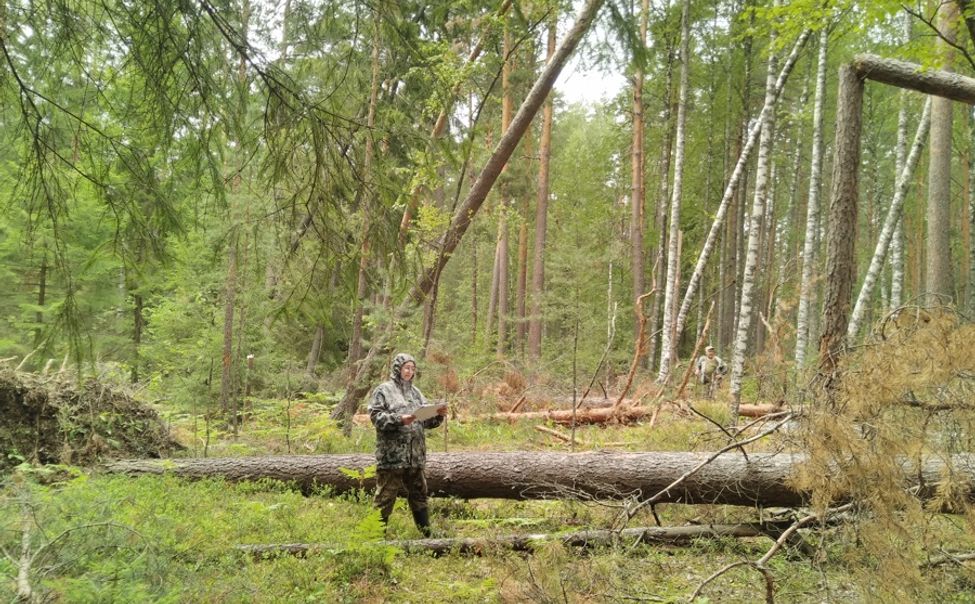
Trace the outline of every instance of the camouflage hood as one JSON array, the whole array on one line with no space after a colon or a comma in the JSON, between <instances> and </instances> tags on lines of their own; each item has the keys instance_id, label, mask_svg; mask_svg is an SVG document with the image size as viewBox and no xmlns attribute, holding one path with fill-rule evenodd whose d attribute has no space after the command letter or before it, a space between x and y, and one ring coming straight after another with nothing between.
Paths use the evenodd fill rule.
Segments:
<instances>
[{"instance_id":1,"label":"camouflage hood","mask_svg":"<svg viewBox=\"0 0 975 604\"><path fill-rule=\"evenodd\" d=\"M391 366L390 379L394 381L398 386L402 387L404 384L400 375L400 371L403 365L411 361L416 367L416 361L412 355L405 353L397 353L394 358ZM414 380L416 376L414 373Z\"/></svg>"}]
</instances>

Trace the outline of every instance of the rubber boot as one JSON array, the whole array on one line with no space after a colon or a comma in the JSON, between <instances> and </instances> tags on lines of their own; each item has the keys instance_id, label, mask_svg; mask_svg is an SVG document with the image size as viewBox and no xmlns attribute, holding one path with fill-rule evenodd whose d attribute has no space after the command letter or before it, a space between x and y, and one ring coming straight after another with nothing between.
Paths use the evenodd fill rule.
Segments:
<instances>
[{"instance_id":1,"label":"rubber boot","mask_svg":"<svg viewBox=\"0 0 975 604\"><path fill-rule=\"evenodd\" d=\"M417 527L422 534L427 538L431 538L431 530L429 516L429 512L427 508L419 510L412 510L413 518Z\"/></svg>"}]
</instances>

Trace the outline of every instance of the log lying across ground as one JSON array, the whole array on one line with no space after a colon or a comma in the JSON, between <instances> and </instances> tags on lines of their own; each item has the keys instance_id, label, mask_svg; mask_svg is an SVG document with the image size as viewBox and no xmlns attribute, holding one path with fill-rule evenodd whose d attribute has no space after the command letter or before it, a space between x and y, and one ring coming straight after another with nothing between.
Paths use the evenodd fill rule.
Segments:
<instances>
[{"instance_id":1,"label":"log lying across ground","mask_svg":"<svg viewBox=\"0 0 975 604\"><path fill-rule=\"evenodd\" d=\"M617 542L628 545L643 543L683 545L702 538L728 537L739 538L767 536L775 539L794 522L789 520L760 523L747 523L728 525L697 525L674 527L646 527L625 529L618 532L607 530L587 530L564 534L544 534L510 535L485 538L434 538L410 540L380 541L375 544L395 547L407 553L422 553L440 555L451 553L475 555L498 550L510 550L524 552L532 552L540 545L558 540L566 547L589 548L607 546ZM341 546L322 544L289 543L285 544L248 544L236 546L238 550L258 558L267 558L280 555L291 555L302 557L315 553L342 550Z\"/></svg>"},{"instance_id":2,"label":"log lying across ground","mask_svg":"<svg viewBox=\"0 0 975 604\"><path fill-rule=\"evenodd\" d=\"M520 499L585 498L612 499L655 496L710 457L710 453L664 452L638 453L473 452L428 454L427 476L432 494L466 499L485 498ZM290 482L308 492L325 485L337 492L374 487L374 479L358 480L342 470L360 470L376 463L372 454L340 454L336 455L122 461L106 465L107 472L136 475L169 473L186 478L221 477L232 482L267 478ZM808 494L792 488L790 478L804 458L800 455L751 453L747 460L737 451L729 451L711 461L657 499L661 503L716 504L793 507L807 504ZM922 497L930 494L949 471L943 459L928 459L921 468L905 468L905 487L916 486ZM969 498L975 500L971 484L975 483L975 455L952 456L950 473L956 481L968 485Z\"/></svg>"},{"instance_id":3,"label":"log lying across ground","mask_svg":"<svg viewBox=\"0 0 975 604\"><path fill-rule=\"evenodd\" d=\"M656 410L656 405L636 406L622 405L615 408L611 406L581 407L573 414L571 408L516 412L502 412L490 414L458 417L458 421L489 421L513 423L519 421L542 421L567 426L573 423L577 425L597 425L614 423L629 424L650 419ZM784 410L784 407L773 404L759 404L755 405L743 404L739 406L739 416L760 417ZM368 425L370 421L368 414L356 414L352 421L361 425Z\"/></svg>"}]
</instances>

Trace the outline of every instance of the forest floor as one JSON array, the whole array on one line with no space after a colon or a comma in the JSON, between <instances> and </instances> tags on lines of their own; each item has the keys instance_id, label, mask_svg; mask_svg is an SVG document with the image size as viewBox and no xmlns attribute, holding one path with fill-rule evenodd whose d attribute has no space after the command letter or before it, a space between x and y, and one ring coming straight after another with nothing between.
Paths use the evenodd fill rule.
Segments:
<instances>
[{"instance_id":1,"label":"forest floor","mask_svg":"<svg viewBox=\"0 0 975 604\"><path fill-rule=\"evenodd\" d=\"M0 495L0 599L12 601L113 602L685 602L716 570L740 564L704 587L697 602L768 602L766 576L744 563L758 561L774 543L768 537L701 539L684 546L622 544L583 552L554 542L528 554L488 548L478 556L452 554L439 557L409 554L384 542L367 491L335 496L326 489L306 495L275 481L232 484L219 479L184 481L171 476L124 477L71 466L22 467L4 477ZM875 565L884 564L866 551L855 522L804 532L812 556L785 548L766 566L776 602L894 602L911 593L914 601L975 602L975 573L963 561L923 569L931 581L913 591L876 580ZM254 455L372 452L374 433L368 425L355 425L347 438L327 416L333 402L327 395L298 400L254 400L237 436L195 414L162 413L171 433L186 449L181 455L216 457ZM465 500L433 498L430 512L438 536L483 538L526 533L560 533L619 525L622 502ZM725 434L710 422L667 405L654 424L579 426L577 450L650 451L715 451L727 443ZM462 421L463 417L497 410L491 401L456 402L457 416L427 436L431 451L570 450L570 445L536 429L537 421L514 422ZM639 512L626 526L675 525L756 521L769 512L739 507L667 504ZM941 534L946 549L974 549L966 516L940 515L926 529ZM259 561L239 551L238 544L310 543L326 545L306 557L282 556ZM386 535L391 539L419 539L403 500L399 500ZM724 402L691 401L695 408L720 422L727 418ZM787 446L788 433L763 446Z\"/></svg>"}]
</instances>

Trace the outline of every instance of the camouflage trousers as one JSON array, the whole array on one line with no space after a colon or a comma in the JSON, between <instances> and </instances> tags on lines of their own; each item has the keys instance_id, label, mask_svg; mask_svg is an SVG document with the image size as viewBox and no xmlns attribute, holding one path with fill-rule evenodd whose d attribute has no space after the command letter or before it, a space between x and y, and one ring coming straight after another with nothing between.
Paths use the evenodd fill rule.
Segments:
<instances>
[{"instance_id":1,"label":"camouflage trousers","mask_svg":"<svg viewBox=\"0 0 975 604\"><path fill-rule=\"evenodd\" d=\"M428 490L423 468L418 468L377 469L377 485L374 503L374 507L380 510L383 522L387 523L395 503L396 497L401 493L405 493L409 506L415 517L418 513L427 511Z\"/></svg>"}]
</instances>

